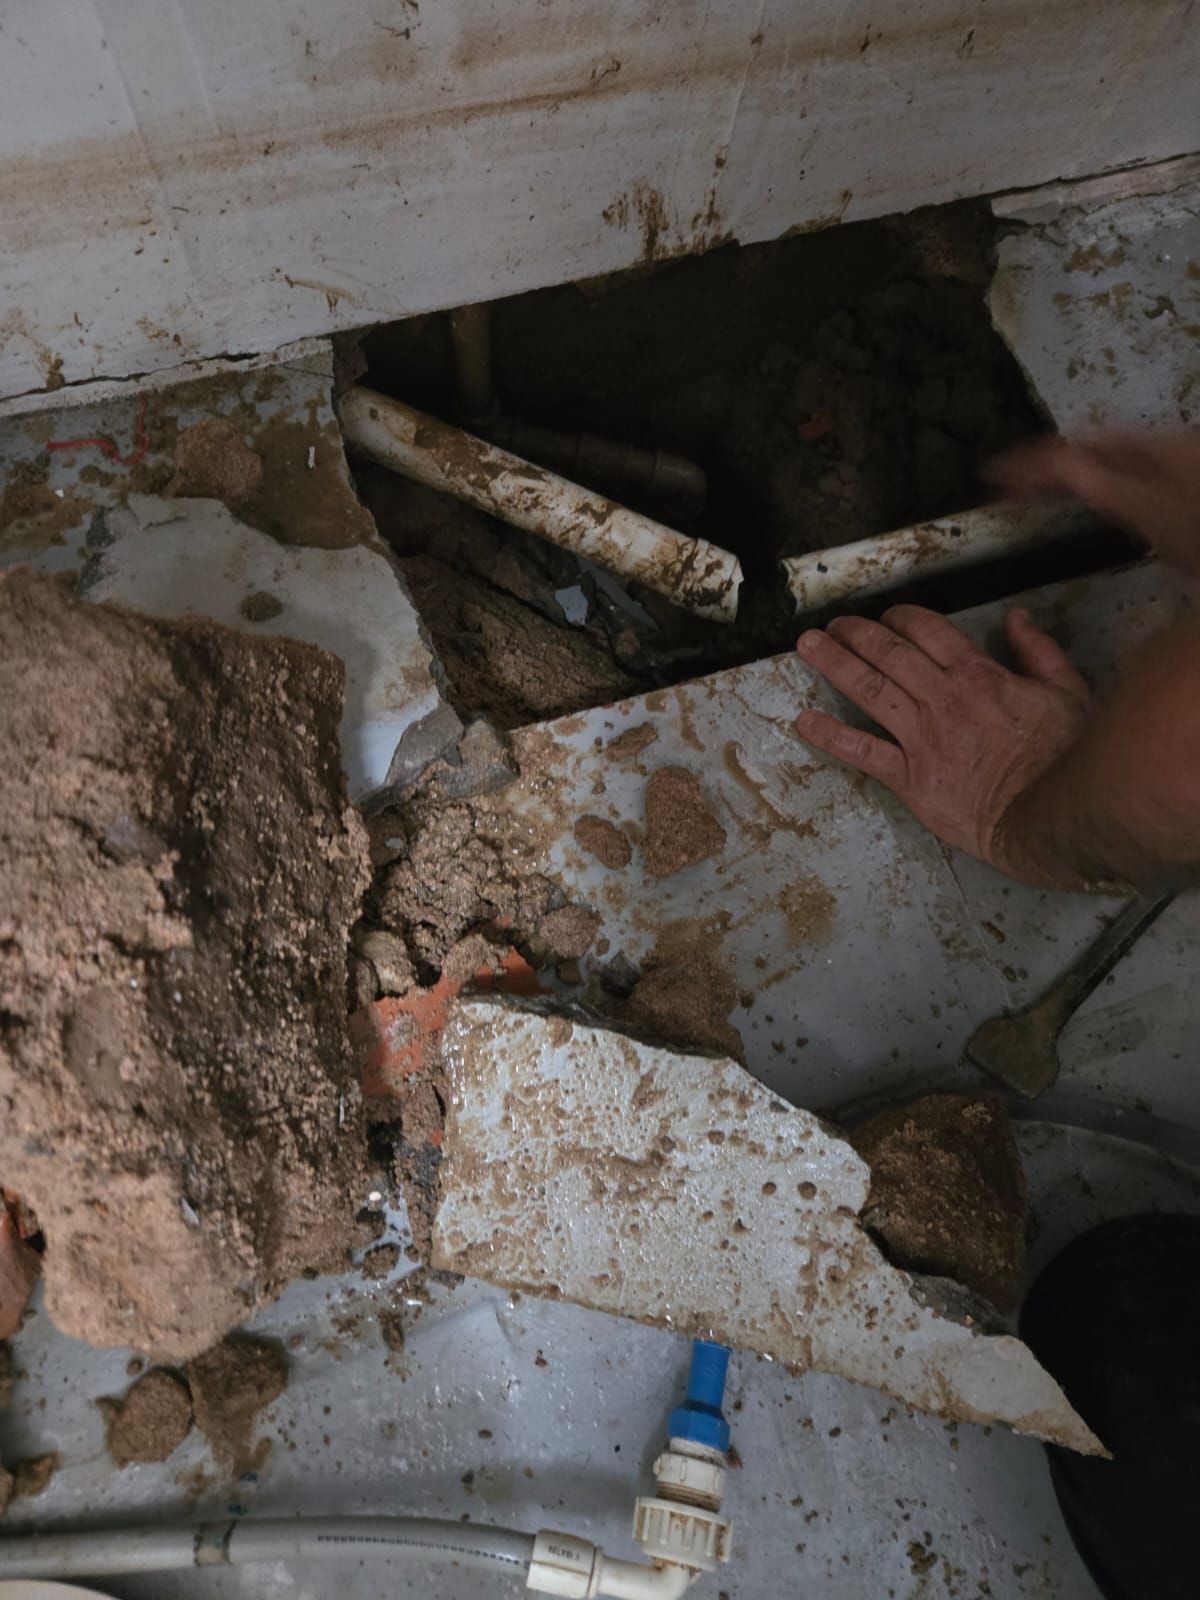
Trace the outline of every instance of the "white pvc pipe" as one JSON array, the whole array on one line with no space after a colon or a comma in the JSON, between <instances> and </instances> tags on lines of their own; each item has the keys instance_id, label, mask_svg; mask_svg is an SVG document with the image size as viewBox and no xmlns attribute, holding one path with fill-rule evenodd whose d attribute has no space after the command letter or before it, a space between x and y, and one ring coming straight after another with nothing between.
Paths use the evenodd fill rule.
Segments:
<instances>
[{"instance_id":1,"label":"white pvc pipe","mask_svg":"<svg viewBox=\"0 0 1200 1600\"><path fill-rule=\"evenodd\" d=\"M783 561L782 568L798 612L816 611L830 605L865 598L910 581L1083 534L1101 527L1093 513L1075 506L1018 507L1000 503L927 522L869 539L808 553Z\"/></svg>"},{"instance_id":2,"label":"white pvc pipe","mask_svg":"<svg viewBox=\"0 0 1200 1600\"><path fill-rule=\"evenodd\" d=\"M0 1537L0 1579L58 1579L172 1570L190 1567L335 1557L349 1553L410 1561L449 1562L520 1578L528 1572L534 1547L533 1536L484 1525L425 1518L336 1517L332 1518L257 1519L207 1524Z\"/></svg>"},{"instance_id":3,"label":"white pvc pipe","mask_svg":"<svg viewBox=\"0 0 1200 1600\"><path fill-rule=\"evenodd\" d=\"M373 460L570 550L623 577L643 584L702 617L728 623L736 618L742 571L736 556L706 541L690 538L474 436L366 388L354 386L342 398L338 411L345 438Z\"/></svg>"},{"instance_id":4,"label":"white pvc pipe","mask_svg":"<svg viewBox=\"0 0 1200 1600\"><path fill-rule=\"evenodd\" d=\"M691 1568L675 1565L654 1567L602 1556L596 1594L616 1600L678 1600L700 1574Z\"/></svg>"}]
</instances>

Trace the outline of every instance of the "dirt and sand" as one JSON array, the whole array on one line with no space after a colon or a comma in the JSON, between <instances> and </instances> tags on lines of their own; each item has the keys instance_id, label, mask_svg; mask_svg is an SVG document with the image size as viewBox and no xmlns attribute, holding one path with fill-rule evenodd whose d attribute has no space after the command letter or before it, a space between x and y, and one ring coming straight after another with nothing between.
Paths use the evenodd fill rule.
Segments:
<instances>
[{"instance_id":1,"label":"dirt and sand","mask_svg":"<svg viewBox=\"0 0 1200 1600\"><path fill-rule=\"evenodd\" d=\"M260 1412L283 1392L287 1382L288 1364L282 1348L273 1341L235 1333L187 1363L186 1372L196 1426L205 1436L219 1464L236 1477L260 1464L270 1446L268 1439L255 1443L253 1437Z\"/></svg>"},{"instance_id":2,"label":"dirt and sand","mask_svg":"<svg viewBox=\"0 0 1200 1600\"><path fill-rule=\"evenodd\" d=\"M863 1219L895 1263L921 1273L952 1279L979 1294L1002 1312L1015 1306L1022 1288L1027 1194L1022 1166L1007 1113L997 1097L933 1094L899 1109L883 1112L854 1128L847 1137L871 1168L871 1186Z\"/></svg>"},{"instance_id":3,"label":"dirt and sand","mask_svg":"<svg viewBox=\"0 0 1200 1600\"><path fill-rule=\"evenodd\" d=\"M582 849L609 869L619 870L629 865L632 858L632 846L628 837L612 822L589 813L578 819L573 828L574 837Z\"/></svg>"},{"instance_id":4,"label":"dirt and sand","mask_svg":"<svg viewBox=\"0 0 1200 1600\"><path fill-rule=\"evenodd\" d=\"M253 1440L260 1413L284 1391L289 1373L285 1354L274 1341L234 1333L188 1362L183 1372L157 1367L145 1373L119 1398L104 1398L97 1403L105 1419L106 1447L115 1466L166 1461L188 1436L194 1424L205 1437L220 1469L233 1479L261 1463L270 1443Z\"/></svg>"},{"instance_id":5,"label":"dirt and sand","mask_svg":"<svg viewBox=\"0 0 1200 1600\"><path fill-rule=\"evenodd\" d=\"M688 953L680 958L650 967L634 986L624 1010L625 1019L652 1042L687 1050L702 1050L744 1061L744 1047L740 1036L728 1019L738 1003L738 993L730 975L711 959L697 953Z\"/></svg>"},{"instance_id":6,"label":"dirt and sand","mask_svg":"<svg viewBox=\"0 0 1200 1600\"><path fill-rule=\"evenodd\" d=\"M207 623L156 623L109 607L77 603L60 583L18 568L0 577L0 670L22 690L0 702L0 881L6 885L0 930L0 1173L35 1211L44 1234L47 1309L63 1331L97 1344L128 1344L173 1360L200 1352L307 1267L340 1267L353 1236L353 1200L362 1169L356 1080L343 1003L348 935L367 876L366 836L344 797L337 737L343 670L332 658L292 640L250 637Z\"/></svg>"},{"instance_id":7,"label":"dirt and sand","mask_svg":"<svg viewBox=\"0 0 1200 1600\"><path fill-rule=\"evenodd\" d=\"M726 843L725 830L714 814L698 778L689 770L679 767L661 767L652 772L645 787L645 829L644 859L646 870L654 877L663 878L720 854Z\"/></svg>"},{"instance_id":8,"label":"dirt and sand","mask_svg":"<svg viewBox=\"0 0 1200 1600\"><path fill-rule=\"evenodd\" d=\"M108 1453L116 1467L166 1460L188 1435L193 1423L193 1406L189 1387L182 1377L168 1369L154 1368L140 1377L120 1399L106 1398L96 1402L104 1415Z\"/></svg>"},{"instance_id":9,"label":"dirt and sand","mask_svg":"<svg viewBox=\"0 0 1200 1600\"><path fill-rule=\"evenodd\" d=\"M232 508L252 499L261 489L264 469L262 457L247 445L238 427L226 417L203 419L180 432L175 444L174 457L176 471L165 492L171 497L201 497L219 499Z\"/></svg>"}]
</instances>

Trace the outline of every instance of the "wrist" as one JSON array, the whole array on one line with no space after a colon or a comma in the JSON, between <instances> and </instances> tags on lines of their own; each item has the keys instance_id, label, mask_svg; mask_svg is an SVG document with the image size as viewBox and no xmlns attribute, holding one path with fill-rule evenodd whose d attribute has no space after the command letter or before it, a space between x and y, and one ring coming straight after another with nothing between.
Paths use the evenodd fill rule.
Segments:
<instances>
[{"instance_id":1,"label":"wrist","mask_svg":"<svg viewBox=\"0 0 1200 1600\"><path fill-rule=\"evenodd\" d=\"M1081 872L1058 852L1039 821L1037 805L1031 787L1012 797L994 826L985 859L998 870L1014 880L1034 887L1072 892L1087 892L1095 887Z\"/></svg>"}]
</instances>

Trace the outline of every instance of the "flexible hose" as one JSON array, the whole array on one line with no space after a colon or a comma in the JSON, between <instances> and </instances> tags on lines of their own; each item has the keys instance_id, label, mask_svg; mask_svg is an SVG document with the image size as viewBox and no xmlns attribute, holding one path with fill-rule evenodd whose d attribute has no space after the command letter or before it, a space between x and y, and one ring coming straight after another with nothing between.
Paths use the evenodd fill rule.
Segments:
<instances>
[{"instance_id":1,"label":"flexible hose","mask_svg":"<svg viewBox=\"0 0 1200 1600\"><path fill-rule=\"evenodd\" d=\"M349 1552L418 1561L444 1561L519 1577L528 1572L534 1545L533 1536L484 1525L425 1518L334 1517L261 1519L169 1527L7 1537L0 1538L0 1579L51 1579L172 1570L198 1565L243 1564L335 1556Z\"/></svg>"}]
</instances>

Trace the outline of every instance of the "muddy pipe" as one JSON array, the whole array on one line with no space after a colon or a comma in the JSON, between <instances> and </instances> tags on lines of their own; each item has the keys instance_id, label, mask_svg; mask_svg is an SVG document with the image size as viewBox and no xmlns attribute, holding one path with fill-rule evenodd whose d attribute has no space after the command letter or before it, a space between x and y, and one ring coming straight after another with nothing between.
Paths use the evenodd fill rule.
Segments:
<instances>
[{"instance_id":1,"label":"muddy pipe","mask_svg":"<svg viewBox=\"0 0 1200 1600\"><path fill-rule=\"evenodd\" d=\"M693 516L703 510L707 496L707 479L702 467L673 453L639 448L630 442L544 427L501 415L492 370L491 304L486 302L457 308L449 314L456 375L458 418L467 429L520 456L616 497L645 494L671 506L679 516Z\"/></svg>"},{"instance_id":2,"label":"muddy pipe","mask_svg":"<svg viewBox=\"0 0 1200 1600\"><path fill-rule=\"evenodd\" d=\"M707 496L707 481L703 469L686 459L664 451L643 449L625 441L611 440L584 432L572 433L542 427L516 419L501 417L480 431L493 443L574 479L616 496L649 494L657 503L667 502L682 516L694 516L703 509Z\"/></svg>"},{"instance_id":3,"label":"muddy pipe","mask_svg":"<svg viewBox=\"0 0 1200 1600\"><path fill-rule=\"evenodd\" d=\"M701 539L691 538L477 437L357 384L342 397L338 410L346 440L375 461L571 551L624 578L642 584L705 619L726 622L736 619L742 572L736 556Z\"/></svg>"},{"instance_id":4,"label":"muddy pipe","mask_svg":"<svg viewBox=\"0 0 1200 1600\"><path fill-rule=\"evenodd\" d=\"M919 524L865 540L806 553L782 562L783 573L798 613L815 612L829 606L863 599L914 581L1101 530L1095 514L1077 506L1024 507L998 503Z\"/></svg>"}]
</instances>

